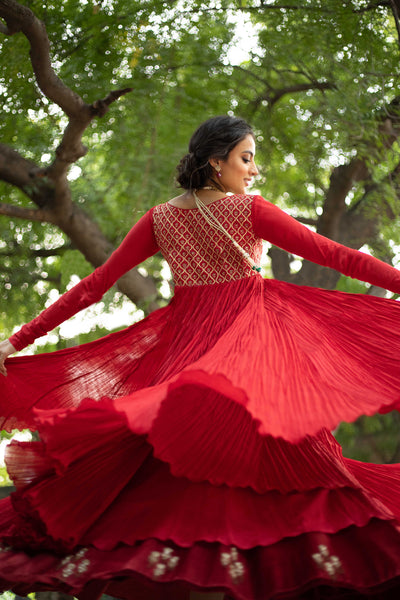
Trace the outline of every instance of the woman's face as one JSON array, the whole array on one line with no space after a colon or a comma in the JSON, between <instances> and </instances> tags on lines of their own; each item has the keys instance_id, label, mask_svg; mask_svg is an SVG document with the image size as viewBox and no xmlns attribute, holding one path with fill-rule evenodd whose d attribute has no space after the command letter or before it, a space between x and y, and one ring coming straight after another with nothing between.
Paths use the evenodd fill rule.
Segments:
<instances>
[{"instance_id":1,"label":"woman's face","mask_svg":"<svg viewBox=\"0 0 400 600\"><path fill-rule=\"evenodd\" d=\"M248 134L245 138L238 143L231 151L228 156L227 161L215 159L211 161L212 166L220 166L220 176L218 179L219 183L223 186L226 191L236 194L241 194L246 193L246 188L252 183L252 179L259 173L254 161L255 153L255 142L252 135Z\"/></svg>"}]
</instances>

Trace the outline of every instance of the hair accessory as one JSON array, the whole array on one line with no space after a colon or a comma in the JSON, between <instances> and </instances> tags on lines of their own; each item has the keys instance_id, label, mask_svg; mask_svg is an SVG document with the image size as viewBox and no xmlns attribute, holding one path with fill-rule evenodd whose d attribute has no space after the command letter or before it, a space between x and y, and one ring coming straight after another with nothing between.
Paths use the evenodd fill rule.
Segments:
<instances>
[{"instance_id":1,"label":"hair accessory","mask_svg":"<svg viewBox=\"0 0 400 600\"><path fill-rule=\"evenodd\" d=\"M257 266L253 259L251 257L236 241L229 233L219 222L212 212L209 209L206 204L203 203L198 196L196 190L192 190L196 205L198 209L202 214L206 221L215 229L221 232L229 238L235 247L249 264L254 271L261 272L261 267ZM212 189L210 185L202 189Z\"/></svg>"}]
</instances>

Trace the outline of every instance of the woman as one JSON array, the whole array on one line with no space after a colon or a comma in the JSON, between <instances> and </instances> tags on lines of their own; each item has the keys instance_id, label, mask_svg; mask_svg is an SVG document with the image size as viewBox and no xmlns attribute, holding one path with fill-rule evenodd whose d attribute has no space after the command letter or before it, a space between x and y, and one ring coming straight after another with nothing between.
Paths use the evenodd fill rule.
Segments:
<instances>
[{"instance_id":1,"label":"woman","mask_svg":"<svg viewBox=\"0 0 400 600\"><path fill-rule=\"evenodd\" d=\"M262 238L302 257L395 292L400 292L400 273L384 263L315 234L260 197L245 194L256 172L254 133L243 120L220 116L202 123L191 139L188 154L180 161L177 180L185 193L143 215L108 261L0 346L4 374L4 358L95 301L127 270L161 249L173 272L176 291L171 303L126 330L85 345L45 355L7 360L8 377L1 379L2 427L30 427L39 431L41 442L10 444L6 463L18 491L0 504L0 535L3 542L0 587L24 593L38 589L62 589L82 599L99 597L103 591L125 599L237 599L369 597L390 598L400 590L400 465L368 465L345 459L329 431L341 420L393 409L399 400L400 305L395 301L291 285L262 278L258 272Z\"/></svg>"}]
</instances>

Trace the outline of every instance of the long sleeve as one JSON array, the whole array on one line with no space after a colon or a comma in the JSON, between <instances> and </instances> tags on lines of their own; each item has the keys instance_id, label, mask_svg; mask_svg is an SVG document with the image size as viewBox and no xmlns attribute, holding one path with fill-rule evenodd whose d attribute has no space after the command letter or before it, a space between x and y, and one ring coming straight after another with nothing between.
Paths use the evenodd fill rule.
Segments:
<instances>
[{"instance_id":1,"label":"long sleeve","mask_svg":"<svg viewBox=\"0 0 400 600\"><path fill-rule=\"evenodd\" d=\"M315 263L332 268L346 275L400 294L400 271L381 261L369 255L342 245L312 231L260 196L255 196L252 205L252 214L253 230L256 235L269 242L289 252L300 256Z\"/></svg>"},{"instance_id":2,"label":"long sleeve","mask_svg":"<svg viewBox=\"0 0 400 600\"><path fill-rule=\"evenodd\" d=\"M106 291L125 273L158 251L158 247L154 237L152 222L152 210L149 210L133 227L119 246L111 255L106 262L64 294L54 303L29 323L25 325L15 334L10 337L10 341L16 349L20 350L81 310L100 300Z\"/></svg>"}]
</instances>

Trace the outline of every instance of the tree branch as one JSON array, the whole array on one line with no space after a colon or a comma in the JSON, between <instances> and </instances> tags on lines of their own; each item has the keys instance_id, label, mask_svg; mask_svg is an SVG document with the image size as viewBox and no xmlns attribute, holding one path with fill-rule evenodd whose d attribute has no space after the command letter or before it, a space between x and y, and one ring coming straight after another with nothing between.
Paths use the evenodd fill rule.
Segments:
<instances>
[{"instance_id":1,"label":"tree branch","mask_svg":"<svg viewBox=\"0 0 400 600\"><path fill-rule=\"evenodd\" d=\"M246 73L245 74L250 76L261 83L266 87L271 90L273 89L271 85L266 80L255 73L254 72L247 69L240 65L232 65L233 69L242 72Z\"/></svg>"},{"instance_id":2,"label":"tree branch","mask_svg":"<svg viewBox=\"0 0 400 600\"><path fill-rule=\"evenodd\" d=\"M359 211L362 206L366 204L373 193L378 191L381 186L388 183L398 192L400 172L400 161L392 171L387 174L383 179L378 182L369 183L369 184L365 186L364 193L358 201L352 205L348 212L353 213ZM388 203L383 195L382 200L386 210L386 216L391 220L395 219L398 215L394 213L389 201Z\"/></svg>"},{"instance_id":3,"label":"tree branch","mask_svg":"<svg viewBox=\"0 0 400 600\"><path fill-rule=\"evenodd\" d=\"M299 222L306 225L314 226L316 227L318 223L318 219L305 217L301 216L299 216L295 219Z\"/></svg>"},{"instance_id":4,"label":"tree branch","mask_svg":"<svg viewBox=\"0 0 400 600\"><path fill-rule=\"evenodd\" d=\"M261 12L269 10L295 10L293 11L302 10L326 13L330 14L335 13L335 10L326 8L319 6L317 7L305 5L271 4L264 4L262 1L258 6L236 6L235 11L252 12ZM229 10L229 7L217 6L212 7L202 7L195 10L188 10L182 11L182 14L193 14L213 12L225 12Z\"/></svg>"},{"instance_id":5,"label":"tree branch","mask_svg":"<svg viewBox=\"0 0 400 600\"><path fill-rule=\"evenodd\" d=\"M40 89L46 97L56 103L70 119L64 132L62 142L56 150L56 156L53 162L45 172L51 179L55 180L65 176L69 166L87 153L87 149L81 142L83 133L94 118L104 116L112 102L131 91L132 87L110 92L104 99L97 100L91 105L85 103L81 97L67 86L56 74L51 64L50 53L50 44L44 23L38 19L28 7L22 6L13 0L0 0L0 16L7 22L7 31L10 35L20 30L30 42L30 57L35 76Z\"/></svg>"},{"instance_id":6,"label":"tree branch","mask_svg":"<svg viewBox=\"0 0 400 600\"><path fill-rule=\"evenodd\" d=\"M381 1L373 2L364 7L352 10L353 13L360 14L374 10L377 8L382 7L390 7L390 0L379 0Z\"/></svg>"},{"instance_id":7,"label":"tree branch","mask_svg":"<svg viewBox=\"0 0 400 600\"><path fill-rule=\"evenodd\" d=\"M233 69L243 72L262 84L268 90L263 94L251 101L256 111L262 101L266 101L270 108L281 99L284 95L304 91L316 89L322 91L336 88L334 83L327 81L316 81L313 77L302 70L288 69L279 69L272 67L272 70L276 72L280 77L283 73L292 75L297 77L302 76L308 80L308 82L299 82L279 88L274 87L264 78L240 65L232 65Z\"/></svg>"},{"instance_id":8,"label":"tree branch","mask_svg":"<svg viewBox=\"0 0 400 600\"><path fill-rule=\"evenodd\" d=\"M264 81L264 85L268 88L268 91L252 101L255 111L263 101L267 103L270 110L284 95L299 92L311 90L318 90L322 91L336 88L334 83L324 81L322 82L316 81L308 83L299 83L277 89L273 88L271 85Z\"/></svg>"},{"instance_id":9,"label":"tree branch","mask_svg":"<svg viewBox=\"0 0 400 600\"><path fill-rule=\"evenodd\" d=\"M20 5L14 0L0 0L0 17L7 23L1 27L1 33L9 35L22 31L30 43L30 56L33 69L39 87L46 97L60 106L69 119L53 161L47 168L41 169L34 162L24 160L18 153L4 145L0 145L0 178L18 187L39 206L39 210L33 210L4 203L0 205L0 213L11 217L50 222L56 225L70 238L72 243L95 268L106 260L113 248L96 223L78 206L72 202L71 192L67 176L68 167L85 154L87 150L82 143L82 137L84 132L94 118L103 116L114 101L131 91L131 87L109 92L105 97L87 105L80 96L69 88L56 74L51 64L50 53L50 44L44 23L40 21L28 7ZM130 271L118 282L119 288L135 302L157 295L157 290L153 280L142 276L136 271Z\"/></svg>"},{"instance_id":10,"label":"tree branch","mask_svg":"<svg viewBox=\"0 0 400 600\"><path fill-rule=\"evenodd\" d=\"M368 177L368 170L364 161L360 159L355 159L350 161L347 165L341 165L333 169L330 179L330 184L324 202L323 212L318 221L318 233L337 241L340 228L340 223L343 213L347 210L346 198L356 182L360 181Z\"/></svg>"},{"instance_id":11,"label":"tree branch","mask_svg":"<svg viewBox=\"0 0 400 600\"><path fill-rule=\"evenodd\" d=\"M0 143L0 179L17 187L33 201L40 208L51 205L54 199L54 190L52 184L42 177L42 171L36 163L23 157L15 150L5 145Z\"/></svg>"},{"instance_id":12,"label":"tree branch","mask_svg":"<svg viewBox=\"0 0 400 600\"><path fill-rule=\"evenodd\" d=\"M46 222L51 222L48 212L41 209L31 209L8 204L4 203L0 203L0 214L8 216L14 218L24 219L33 221Z\"/></svg>"},{"instance_id":13,"label":"tree branch","mask_svg":"<svg viewBox=\"0 0 400 600\"><path fill-rule=\"evenodd\" d=\"M27 283L32 284L36 283L39 281L47 282L59 286L61 282L61 274L54 276L49 275L45 276L35 273L30 272L29 275L24 275L23 283ZM9 274L13 275L15 271L15 267L10 267L2 266L1 272L4 277L5 274ZM5 279L8 280L7 276Z\"/></svg>"},{"instance_id":14,"label":"tree branch","mask_svg":"<svg viewBox=\"0 0 400 600\"><path fill-rule=\"evenodd\" d=\"M105 115L108 109L111 104L122 96L134 90L130 87L122 89L110 91L107 96L103 99L98 100L93 103L90 106L93 116L101 117Z\"/></svg>"},{"instance_id":15,"label":"tree branch","mask_svg":"<svg viewBox=\"0 0 400 600\"><path fill-rule=\"evenodd\" d=\"M398 43L400 46L400 2L396 2L395 0L390 0L390 6L392 10L393 15L397 31L398 37Z\"/></svg>"},{"instance_id":16,"label":"tree branch","mask_svg":"<svg viewBox=\"0 0 400 600\"><path fill-rule=\"evenodd\" d=\"M5 257L22 256L26 255L34 257L39 257L44 258L63 255L67 251L73 249L73 246L70 244L66 244L52 249L48 249L42 248L34 250L30 249L28 253L18 244L14 244L12 249L6 250L0 250L0 257Z\"/></svg>"},{"instance_id":17,"label":"tree branch","mask_svg":"<svg viewBox=\"0 0 400 600\"><path fill-rule=\"evenodd\" d=\"M42 276L38 274L31 274L30 279L30 283L34 283L39 281L48 282L53 284L59 286L61 282L61 274L56 276L52 276L46 275L48 276Z\"/></svg>"},{"instance_id":18,"label":"tree branch","mask_svg":"<svg viewBox=\"0 0 400 600\"><path fill-rule=\"evenodd\" d=\"M302 10L310 12L315 12L329 14L336 14L335 10L321 6L286 4L264 4L263 0L260 0L260 4L257 6L236 6L235 11L252 12L262 12L270 10L272 11L276 10L281 11L281 10L300 11ZM379 0L381 1L373 2L366 6L358 9L354 7L351 11L351 13L358 14L370 11L380 7L390 7L390 0ZM212 12L225 12L229 10L229 7L209 7L205 8L201 7L196 10L188 10L182 11L182 14L194 14Z\"/></svg>"},{"instance_id":19,"label":"tree branch","mask_svg":"<svg viewBox=\"0 0 400 600\"><path fill-rule=\"evenodd\" d=\"M265 99L268 101L269 106L271 107L281 99L284 95L303 91L314 90L318 90L322 91L336 88L334 84L329 82L317 82L311 83L297 84L273 91L275 92Z\"/></svg>"},{"instance_id":20,"label":"tree branch","mask_svg":"<svg viewBox=\"0 0 400 600\"><path fill-rule=\"evenodd\" d=\"M50 44L45 27L44 23L38 19L28 7L19 4L13 0L0 0L0 16L6 21L9 33L13 34L17 32L22 32L26 37L30 44L30 57L33 68L39 87L44 94L46 96L60 106L68 116L79 116L85 108L85 104L79 95L69 89L58 77L55 73L50 61Z\"/></svg>"}]
</instances>

